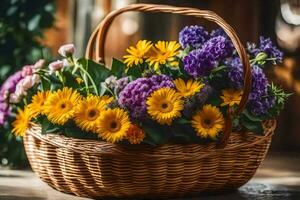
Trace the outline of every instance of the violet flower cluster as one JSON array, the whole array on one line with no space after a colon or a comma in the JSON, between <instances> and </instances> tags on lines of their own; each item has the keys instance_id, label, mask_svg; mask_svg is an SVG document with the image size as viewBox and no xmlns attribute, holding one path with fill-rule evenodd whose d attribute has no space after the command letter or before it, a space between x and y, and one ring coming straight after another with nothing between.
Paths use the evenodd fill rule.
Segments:
<instances>
[{"instance_id":1,"label":"violet flower cluster","mask_svg":"<svg viewBox=\"0 0 300 200\"><path fill-rule=\"evenodd\" d=\"M264 114L274 105L275 101L274 97L268 95L268 81L265 75L265 74L261 68L255 65L253 66L252 67L252 86L250 96L249 94L248 106L250 110L253 114L258 115ZM225 63L229 66L228 77L231 82L232 86L236 88L242 88L243 86L243 71L241 62L239 58L237 57L236 57L231 60Z\"/></svg>"},{"instance_id":2,"label":"violet flower cluster","mask_svg":"<svg viewBox=\"0 0 300 200\"><path fill-rule=\"evenodd\" d=\"M266 53L269 58L273 58L275 62L280 62L282 61L283 53L275 46L274 45L270 38L265 38L261 36L260 39L259 45L257 46L256 44L252 43L248 43L247 47L248 53L254 57L259 53L262 52Z\"/></svg>"},{"instance_id":3,"label":"violet flower cluster","mask_svg":"<svg viewBox=\"0 0 300 200\"><path fill-rule=\"evenodd\" d=\"M118 101L121 106L124 107L129 110L130 114L133 118L143 118L147 112L146 105L146 100L150 93L154 91L163 87L169 87L173 89L174 85L171 78L165 75L154 75L148 78L139 78L131 82L120 92Z\"/></svg>"},{"instance_id":4,"label":"violet flower cluster","mask_svg":"<svg viewBox=\"0 0 300 200\"><path fill-rule=\"evenodd\" d=\"M190 47L194 48L198 48L209 38L209 34L208 33L203 27L195 25L196 26L187 26L180 31L179 36L179 42L183 49L184 48Z\"/></svg>"},{"instance_id":5,"label":"violet flower cluster","mask_svg":"<svg viewBox=\"0 0 300 200\"><path fill-rule=\"evenodd\" d=\"M183 58L184 69L187 73L195 78L209 75L211 71L221 60L226 58L232 55L233 51L233 47L231 42L223 33L214 31L212 35L216 35L210 38L204 42L200 45L196 44L201 48L197 48L191 51L188 55ZM180 38L194 38L193 35L194 32L182 31L180 34ZM207 38L207 34L202 34L201 38ZM202 30L203 28L201 27L198 28ZM184 29L189 29L187 27Z\"/></svg>"}]
</instances>

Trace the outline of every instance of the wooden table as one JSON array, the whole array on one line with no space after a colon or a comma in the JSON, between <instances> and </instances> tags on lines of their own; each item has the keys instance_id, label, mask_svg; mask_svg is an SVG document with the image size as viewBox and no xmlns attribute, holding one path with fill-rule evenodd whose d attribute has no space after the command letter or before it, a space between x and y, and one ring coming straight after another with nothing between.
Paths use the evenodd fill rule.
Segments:
<instances>
[{"instance_id":1,"label":"wooden table","mask_svg":"<svg viewBox=\"0 0 300 200\"><path fill-rule=\"evenodd\" d=\"M273 153L268 155L262 165L257 172L254 178L247 184L234 193L222 195L200 197L200 199L209 200L226 200L224 199L233 200L278 200L291 199L300 200L300 154L288 153ZM29 171L10 170L4 168L0 168L0 200L83 200L87 199L64 194L54 190L46 184L39 180L33 172ZM198 198L185 199L188 200L198 200Z\"/></svg>"}]
</instances>

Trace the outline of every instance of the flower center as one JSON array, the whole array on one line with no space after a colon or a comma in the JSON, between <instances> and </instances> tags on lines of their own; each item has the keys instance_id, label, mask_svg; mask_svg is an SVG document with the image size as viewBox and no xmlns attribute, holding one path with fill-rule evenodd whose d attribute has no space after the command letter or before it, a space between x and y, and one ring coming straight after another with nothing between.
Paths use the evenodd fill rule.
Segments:
<instances>
[{"instance_id":1,"label":"flower center","mask_svg":"<svg viewBox=\"0 0 300 200\"><path fill-rule=\"evenodd\" d=\"M62 103L60 107L63 109L67 108L66 107L66 104L64 103Z\"/></svg>"},{"instance_id":2,"label":"flower center","mask_svg":"<svg viewBox=\"0 0 300 200\"><path fill-rule=\"evenodd\" d=\"M164 103L163 101L160 105L161 109L161 112L165 112L164 113L172 111L173 107L174 106L170 103L166 101Z\"/></svg>"},{"instance_id":3,"label":"flower center","mask_svg":"<svg viewBox=\"0 0 300 200\"><path fill-rule=\"evenodd\" d=\"M92 121L96 119L97 118L99 113L98 110L94 109L90 109L88 112L88 120Z\"/></svg>"},{"instance_id":4,"label":"flower center","mask_svg":"<svg viewBox=\"0 0 300 200\"><path fill-rule=\"evenodd\" d=\"M211 128L213 125L213 121L211 119L207 119L207 118L202 121L203 122L203 126L206 128Z\"/></svg>"},{"instance_id":5,"label":"flower center","mask_svg":"<svg viewBox=\"0 0 300 200\"><path fill-rule=\"evenodd\" d=\"M110 122L109 126L111 131L113 132L117 132L120 128L120 125L115 121L111 121L113 122Z\"/></svg>"}]
</instances>

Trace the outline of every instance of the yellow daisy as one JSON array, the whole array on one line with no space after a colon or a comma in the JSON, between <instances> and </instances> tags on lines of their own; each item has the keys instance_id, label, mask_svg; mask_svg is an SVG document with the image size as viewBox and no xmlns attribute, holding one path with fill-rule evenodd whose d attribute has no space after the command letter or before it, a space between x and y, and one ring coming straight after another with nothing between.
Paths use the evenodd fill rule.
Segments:
<instances>
[{"instance_id":1,"label":"yellow daisy","mask_svg":"<svg viewBox=\"0 0 300 200\"><path fill-rule=\"evenodd\" d=\"M152 44L150 41L144 40L140 40L136 45L136 47L130 46L126 51L130 54L123 57L125 59L124 63L128 66L126 67L131 67L134 65L142 64L144 60L143 59L145 58L145 54L149 51L152 46Z\"/></svg>"},{"instance_id":2,"label":"yellow daisy","mask_svg":"<svg viewBox=\"0 0 300 200\"><path fill-rule=\"evenodd\" d=\"M99 137L100 136L107 141L113 143L117 142L121 140L125 137L128 130L131 124L129 117L127 112L122 109L118 108L113 108L115 109L108 109L102 112L99 118L98 122L97 133L99 133Z\"/></svg>"},{"instance_id":3,"label":"yellow daisy","mask_svg":"<svg viewBox=\"0 0 300 200\"><path fill-rule=\"evenodd\" d=\"M204 84L202 84L198 81L191 79L189 79L186 83L183 79L179 78L175 80L174 79L174 83L177 90L179 94L183 97L188 97L192 96L201 90L204 86Z\"/></svg>"},{"instance_id":4,"label":"yellow daisy","mask_svg":"<svg viewBox=\"0 0 300 200\"><path fill-rule=\"evenodd\" d=\"M223 130L224 124L224 118L221 112L217 107L210 105L204 105L202 109L195 115L193 117L191 122L192 126L196 131L197 135L204 138L210 137L211 138L216 138L219 132Z\"/></svg>"},{"instance_id":5,"label":"yellow daisy","mask_svg":"<svg viewBox=\"0 0 300 200\"><path fill-rule=\"evenodd\" d=\"M62 125L64 124L70 119L74 116L75 109L76 105L80 102L81 98L80 94L76 91L74 91L70 88L64 87L62 90L60 89L50 95L45 103L44 108L44 112L47 116L47 117L51 122L55 124Z\"/></svg>"},{"instance_id":6,"label":"yellow daisy","mask_svg":"<svg viewBox=\"0 0 300 200\"><path fill-rule=\"evenodd\" d=\"M107 104L111 103L114 99L115 98L108 95L105 95L103 96L98 97L100 98L100 100L105 102L105 104Z\"/></svg>"},{"instance_id":7,"label":"yellow daisy","mask_svg":"<svg viewBox=\"0 0 300 200\"><path fill-rule=\"evenodd\" d=\"M75 109L74 118L76 125L85 131L90 131L94 132L96 131L97 121L102 111L104 111L106 107L106 101L101 99L101 97L97 96L93 96L91 95L81 101Z\"/></svg>"},{"instance_id":8,"label":"yellow daisy","mask_svg":"<svg viewBox=\"0 0 300 200\"><path fill-rule=\"evenodd\" d=\"M43 110L44 108L44 104L47 99L50 95L51 93L50 91L42 92L38 91L37 94L32 97L32 101L31 102L28 106L28 108L30 112L32 117L34 118L38 116L40 114L44 114Z\"/></svg>"},{"instance_id":9,"label":"yellow daisy","mask_svg":"<svg viewBox=\"0 0 300 200\"><path fill-rule=\"evenodd\" d=\"M225 106L227 105L232 106L236 104L238 105L240 103L242 96L242 90L228 89L224 90L222 90L222 94L221 99L223 100L223 104L222 102L221 106Z\"/></svg>"},{"instance_id":10,"label":"yellow daisy","mask_svg":"<svg viewBox=\"0 0 300 200\"><path fill-rule=\"evenodd\" d=\"M26 106L24 109L24 110L19 109L18 112L18 113L14 122L12 122L12 126L13 126L12 132L17 136L24 136L26 132L27 129L30 128L31 124L31 120L32 118L30 114L29 110Z\"/></svg>"},{"instance_id":11,"label":"yellow daisy","mask_svg":"<svg viewBox=\"0 0 300 200\"><path fill-rule=\"evenodd\" d=\"M155 45L155 47L151 48L151 52L149 57L146 61L157 71L159 69L159 65L162 65L167 63L168 61L172 63L171 65L174 65L174 58L179 53L180 45L178 42L174 41L167 42L163 41L158 41Z\"/></svg>"},{"instance_id":12,"label":"yellow daisy","mask_svg":"<svg viewBox=\"0 0 300 200\"><path fill-rule=\"evenodd\" d=\"M183 109L183 101L180 96L174 89L168 88L162 88L153 92L148 98L146 102L149 115L160 124L166 124L170 125L171 124L173 119L181 116L181 113L180 113Z\"/></svg>"},{"instance_id":13,"label":"yellow daisy","mask_svg":"<svg viewBox=\"0 0 300 200\"><path fill-rule=\"evenodd\" d=\"M126 137L131 144L139 144L144 140L145 136L145 134L143 130L137 126L132 124L128 130L126 134Z\"/></svg>"}]
</instances>

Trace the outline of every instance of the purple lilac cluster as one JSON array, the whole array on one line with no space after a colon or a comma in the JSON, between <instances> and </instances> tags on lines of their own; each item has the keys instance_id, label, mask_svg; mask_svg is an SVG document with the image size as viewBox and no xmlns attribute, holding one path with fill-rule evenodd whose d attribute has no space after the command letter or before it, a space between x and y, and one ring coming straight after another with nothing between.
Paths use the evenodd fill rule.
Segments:
<instances>
[{"instance_id":1,"label":"purple lilac cluster","mask_svg":"<svg viewBox=\"0 0 300 200\"><path fill-rule=\"evenodd\" d=\"M196 49L192 51L186 56L183 58L184 68L187 73L195 78L209 75L210 71L216 66L217 62L233 54L233 49L230 40L222 36L217 36L211 38L203 44L201 48L200 49Z\"/></svg>"},{"instance_id":2,"label":"purple lilac cluster","mask_svg":"<svg viewBox=\"0 0 300 200\"><path fill-rule=\"evenodd\" d=\"M14 93L15 92L17 83L25 76L21 75L25 73L21 71L18 71L9 77L3 84L0 89L0 125L4 125L5 122L10 113L10 107L8 103L8 97L10 93Z\"/></svg>"},{"instance_id":3,"label":"purple lilac cluster","mask_svg":"<svg viewBox=\"0 0 300 200\"><path fill-rule=\"evenodd\" d=\"M273 43L270 38L265 38L261 36L260 38L260 42L258 48L256 44L252 43L248 43L247 45L247 49L249 54L255 57L258 53L262 52L266 53L269 58L273 58L276 60L274 61L281 62L282 60L283 54L277 47L273 45Z\"/></svg>"},{"instance_id":4,"label":"purple lilac cluster","mask_svg":"<svg viewBox=\"0 0 300 200\"><path fill-rule=\"evenodd\" d=\"M174 86L173 82L171 78L165 75L154 75L149 78L139 78L133 81L126 85L124 89L120 92L118 101L120 105L128 109L129 111L131 116L136 119L139 118L143 118L145 115L147 110L146 107L146 100L149 95L154 91L160 88L165 87L169 87L173 88Z\"/></svg>"},{"instance_id":5,"label":"purple lilac cluster","mask_svg":"<svg viewBox=\"0 0 300 200\"><path fill-rule=\"evenodd\" d=\"M205 54L207 53L201 49L196 49L192 51L189 54L183 58L184 68L184 69L187 73L195 78L199 77L200 76L205 76L209 75L210 71L213 69L216 64L216 62L212 59L211 58L209 54Z\"/></svg>"},{"instance_id":6,"label":"purple lilac cluster","mask_svg":"<svg viewBox=\"0 0 300 200\"><path fill-rule=\"evenodd\" d=\"M270 108L274 105L275 101L273 97L268 96L268 92L267 89L268 85L268 81L263 71L260 67L259 67L255 65L253 66L252 67L252 87L251 92L249 96L248 106L253 114L259 115L261 114L265 114L269 108ZM237 88L242 88L243 86L243 72L242 65L239 58L237 57L225 63L229 66L228 77L231 82L232 85Z\"/></svg>"},{"instance_id":7,"label":"purple lilac cluster","mask_svg":"<svg viewBox=\"0 0 300 200\"><path fill-rule=\"evenodd\" d=\"M201 26L200 26L194 25L196 26L187 26L180 31L179 36L179 42L183 49L184 48L191 47L195 48L199 48L207 39L208 41L209 36L208 32Z\"/></svg>"}]
</instances>

